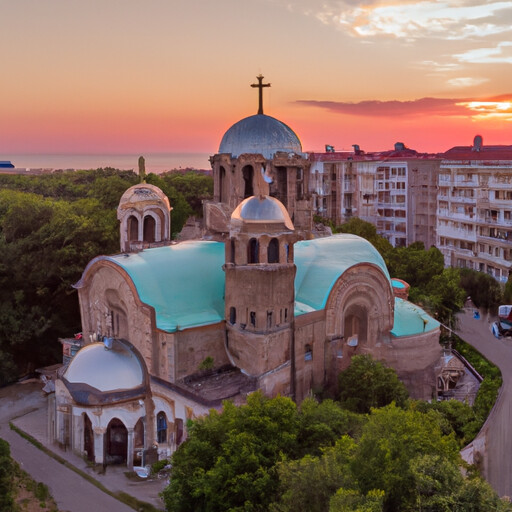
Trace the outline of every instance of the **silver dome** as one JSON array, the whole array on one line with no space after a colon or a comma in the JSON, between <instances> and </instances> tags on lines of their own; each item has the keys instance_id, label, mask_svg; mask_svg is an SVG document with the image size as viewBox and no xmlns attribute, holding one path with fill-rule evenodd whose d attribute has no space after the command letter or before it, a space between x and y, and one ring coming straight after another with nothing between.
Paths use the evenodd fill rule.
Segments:
<instances>
[{"instance_id":1,"label":"silver dome","mask_svg":"<svg viewBox=\"0 0 512 512\"><path fill-rule=\"evenodd\" d=\"M245 153L254 154L261 154L267 159L271 159L276 152L281 152L302 154L302 147L299 139L293 130L285 124L273 117L262 114L258 114L243 119L229 128L224 135L220 144L219 153L225 153L230 154L235 158Z\"/></svg>"}]
</instances>

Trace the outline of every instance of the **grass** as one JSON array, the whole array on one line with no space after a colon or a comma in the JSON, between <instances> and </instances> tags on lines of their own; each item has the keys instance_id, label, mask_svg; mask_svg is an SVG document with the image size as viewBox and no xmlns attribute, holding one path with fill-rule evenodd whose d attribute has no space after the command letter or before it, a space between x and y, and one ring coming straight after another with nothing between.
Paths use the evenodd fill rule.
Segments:
<instances>
[{"instance_id":1,"label":"grass","mask_svg":"<svg viewBox=\"0 0 512 512\"><path fill-rule=\"evenodd\" d=\"M14 425L13 423L9 423L11 430L13 430L26 440L64 466L73 471L102 491L130 507L139 512L161 512L159 509L148 503L141 501L134 497L124 492L119 492L115 493L106 488L102 483L83 471L79 469L57 454L45 447L44 445L28 434Z\"/></svg>"}]
</instances>

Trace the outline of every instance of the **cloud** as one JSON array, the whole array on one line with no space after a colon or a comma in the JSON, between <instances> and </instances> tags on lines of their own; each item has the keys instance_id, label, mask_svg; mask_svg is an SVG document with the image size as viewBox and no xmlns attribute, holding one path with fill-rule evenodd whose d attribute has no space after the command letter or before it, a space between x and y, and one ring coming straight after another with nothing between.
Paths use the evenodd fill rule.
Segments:
<instances>
[{"instance_id":1,"label":"cloud","mask_svg":"<svg viewBox=\"0 0 512 512\"><path fill-rule=\"evenodd\" d=\"M342 102L311 100L297 100L298 104L323 108L337 113L350 115L379 117L384 116L415 116L420 114L424 114L446 116L461 115L466 114L466 109L458 104L464 100L456 99L421 98L416 100L406 101L402 101L394 100L390 101L368 100L355 103L349 102Z\"/></svg>"},{"instance_id":2,"label":"cloud","mask_svg":"<svg viewBox=\"0 0 512 512\"><path fill-rule=\"evenodd\" d=\"M285 0L273 0L284 2L290 10L299 11L308 16L313 16L324 24L335 26L357 37L369 38L383 35L398 38L413 40L424 38L438 37L442 39L453 39L482 38L511 31L510 17L512 13L512 1L488 0L472 4L466 0L414 0L405 2L397 0L387 1L383 0L355 1L325 0L320 3L315 0L297 0L293 3Z\"/></svg>"},{"instance_id":3,"label":"cloud","mask_svg":"<svg viewBox=\"0 0 512 512\"><path fill-rule=\"evenodd\" d=\"M512 64L512 42L500 42L495 48L481 48L475 49L459 54L455 54L454 56L459 62L472 63L488 63L492 64L505 63Z\"/></svg>"},{"instance_id":4,"label":"cloud","mask_svg":"<svg viewBox=\"0 0 512 512\"><path fill-rule=\"evenodd\" d=\"M496 117L512 120L512 93L498 97L485 99L454 98L450 99L438 98L424 98L408 101L401 101L395 100L389 101L369 100L356 103L314 100L298 100L295 102L301 105L326 109L334 113L348 115L368 117L398 117L403 118L421 116L434 116L451 117L458 116L483 118Z\"/></svg>"},{"instance_id":5,"label":"cloud","mask_svg":"<svg viewBox=\"0 0 512 512\"><path fill-rule=\"evenodd\" d=\"M454 87L460 88L473 86L481 84L490 80L487 78L462 77L457 77L459 78L454 78L447 81L448 84Z\"/></svg>"}]
</instances>

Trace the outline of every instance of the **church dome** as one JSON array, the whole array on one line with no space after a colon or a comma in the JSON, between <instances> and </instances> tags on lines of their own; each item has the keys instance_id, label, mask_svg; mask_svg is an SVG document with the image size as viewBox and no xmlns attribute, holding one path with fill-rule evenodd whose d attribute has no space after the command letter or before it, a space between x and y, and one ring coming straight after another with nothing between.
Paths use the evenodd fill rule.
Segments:
<instances>
[{"instance_id":1,"label":"church dome","mask_svg":"<svg viewBox=\"0 0 512 512\"><path fill-rule=\"evenodd\" d=\"M108 349L106 343L92 343L82 348L71 361L63 376L75 399L80 403L89 402L89 394L109 394L122 392L124 394L140 390L145 384L145 374L142 362L132 349L126 344L118 340L110 340L112 346ZM87 389L89 393L83 393Z\"/></svg>"},{"instance_id":2,"label":"church dome","mask_svg":"<svg viewBox=\"0 0 512 512\"><path fill-rule=\"evenodd\" d=\"M238 220L245 223L277 223L284 224L290 230L294 230L294 226L284 205L278 199L268 196L251 196L240 203L233 212L232 216L232 220Z\"/></svg>"},{"instance_id":3,"label":"church dome","mask_svg":"<svg viewBox=\"0 0 512 512\"><path fill-rule=\"evenodd\" d=\"M165 210L170 212L170 204L168 199L161 189L153 185L145 183L140 183L129 188L124 192L120 200L118 211L118 215L119 217L119 212L131 208L142 211L146 205L150 203L155 206L159 206Z\"/></svg>"},{"instance_id":4,"label":"church dome","mask_svg":"<svg viewBox=\"0 0 512 512\"><path fill-rule=\"evenodd\" d=\"M267 159L271 159L276 152L281 152L302 154L302 147L299 138L292 129L280 121L270 116L263 114L258 114L245 118L231 126L224 135L221 141L219 149L219 153L225 153L230 154L235 158L245 153L254 154L261 154Z\"/></svg>"}]
</instances>

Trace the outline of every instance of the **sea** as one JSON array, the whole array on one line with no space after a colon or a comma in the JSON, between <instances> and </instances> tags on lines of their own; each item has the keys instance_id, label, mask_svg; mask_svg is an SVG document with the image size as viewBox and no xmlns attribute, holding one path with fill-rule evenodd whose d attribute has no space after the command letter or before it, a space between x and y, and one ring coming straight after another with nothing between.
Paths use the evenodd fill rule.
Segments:
<instances>
[{"instance_id":1,"label":"sea","mask_svg":"<svg viewBox=\"0 0 512 512\"><path fill-rule=\"evenodd\" d=\"M5 154L0 154L0 160L9 160L16 168L65 170L69 169L84 170L110 167L122 170L133 170L138 172L138 160L140 156L144 156L146 172L159 173L170 170L191 168L201 170L211 170L209 159L210 153L163 153L119 154Z\"/></svg>"}]
</instances>

